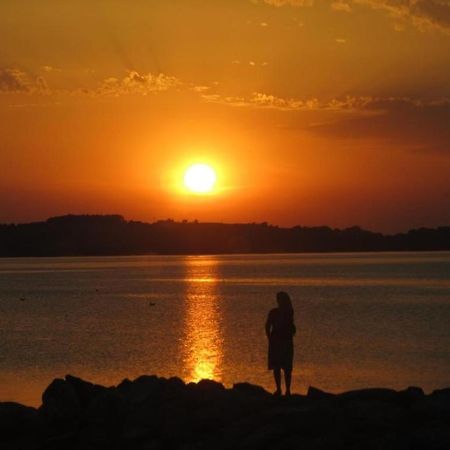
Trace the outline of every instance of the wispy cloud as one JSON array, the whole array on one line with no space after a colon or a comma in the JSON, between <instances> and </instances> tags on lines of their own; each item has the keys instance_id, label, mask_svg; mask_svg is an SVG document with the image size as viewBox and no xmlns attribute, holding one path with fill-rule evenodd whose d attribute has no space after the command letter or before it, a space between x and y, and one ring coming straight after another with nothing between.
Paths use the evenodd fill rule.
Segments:
<instances>
[{"instance_id":1,"label":"wispy cloud","mask_svg":"<svg viewBox=\"0 0 450 450\"><path fill-rule=\"evenodd\" d=\"M348 13L352 12L352 9L350 3L340 0L336 0L338 1L333 1L331 4L331 9L335 10L336 11L346 12Z\"/></svg>"},{"instance_id":2,"label":"wispy cloud","mask_svg":"<svg viewBox=\"0 0 450 450\"><path fill-rule=\"evenodd\" d=\"M352 0L354 4L367 5L374 9L386 10L392 18L412 21L413 25L422 30L432 28L438 29L445 33L450 33L450 2L447 0Z\"/></svg>"},{"instance_id":3,"label":"wispy cloud","mask_svg":"<svg viewBox=\"0 0 450 450\"><path fill-rule=\"evenodd\" d=\"M249 94L238 96L221 91L217 82L206 85L190 83L167 74L139 73L135 71L129 71L122 77L110 77L105 79L95 87L89 89L77 88L70 90L55 89L51 91L42 78L34 77L20 69L0 69L0 92L36 95L45 95L54 94L54 100L60 103L64 95L79 95L87 98L100 96L119 97L129 95L148 96L171 91L181 95L187 95L193 100L219 105L225 105L231 108L248 108L258 110L271 110L289 113L305 113L316 112L327 113L320 116L327 122L308 126L308 131L314 133L338 139L372 139L383 140L403 148L420 149L450 153L450 98L440 98L429 100L399 97L350 96L329 99L285 97L268 92L257 91ZM24 105L22 98L19 105L10 105L16 107Z\"/></svg>"},{"instance_id":4,"label":"wispy cloud","mask_svg":"<svg viewBox=\"0 0 450 450\"><path fill-rule=\"evenodd\" d=\"M447 34L450 34L450 0L346 0L330 0L330 6L333 10L349 12L353 10L352 5L366 6L372 9L385 11L392 19L408 21L420 30L431 29L437 29ZM310 6L318 2L314 0L262 0L267 4L278 7L288 5L301 7Z\"/></svg>"},{"instance_id":5,"label":"wispy cloud","mask_svg":"<svg viewBox=\"0 0 450 450\"><path fill-rule=\"evenodd\" d=\"M261 0L265 3L270 5L279 7L282 6L286 5L299 6L311 6L314 2L314 0Z\"/></svg>"},{"instance_id":6,"label":"wispy cloud","mask_svg":"<svg viewBox=\"0 0 450 450\"><path fill-rule=\"evenodd\" d=\"M118 96L128 94L134 94L147 95L151 93L167 91L168 90L182 85L181 81L175 77L166 75L162 73L156 74L149 73L145 74L141 74L136 71L129 71L126 76L120 79L115 77L112 77L105 79L99 88L94 91L98 94Z\"/></svg>"},{"instance_id":7,"label":"wispy cloud","mask_svg":"<svg viewBox=\"0 0 450 450\"><path fill-rule=\"evenodd\" d=\"M0 92L28 92L28 81L24 73L17 69L10 69L6 68L4 69L0 69Z\"/></svg>"},{"instance_id":8,"label":"wispy cloud","mask_svg":"<svg viewBox=\"0 0 450 450\"><path fill-rule=\"evenodd\" d=\"M42 70L47 73L58 73L62 72L62 69L49 65L44 65L43 67L42 65Z\"/></svg>"},{"instance_id":9,"label":"wispy cloud","mask_svg":"<svg viewBox=\"0 0 450 450\"><path fill-rule=\"evenodd\" d=\"M157 74L149 73L142 74L135 71L129 71L123 78L113 77L109 77L100 82L96 87L76 87L72 89L57 88L53 89L49 87L46 81L43 77L34 77L30 74L16 68L5 68L0 70L0 93L24 93L32 95L73 95L106 96L140 95L144 96L155 93L164 92L176 88L183 88L198 92L204 92L210 87L189 85L179 80L178 78L161 73ZM53 71L53 69L46 71L49 72Z\"/></svg>"},{"instance_id":10,"label":"wispy cloud","mask_svg":"<svg viewBox=\"0 0 450 450\"><path fill-rule=\"evenodd\" d=\"M334 99L323 101L316 98L303 99L289 98L284 98L271 94L260 92L255 92L246 97L242 96L232 96L222 95L215 93L207 93L200 96L204 101L239 107L247 107L269 109L275 109L285 111L312 111L317 110L340 111L353 111L360 110L373 100L371 97L347 97L340 99Z\"/></svg>"},{"instance_id":11,"label":"wispy cloud","mask_svg":"<svg viewBox=\"0 0 450 450\"><path fill-rule=\"evenodd\" d=\"M48 93L48 85L42 77L34 77L19 69L15 68L0 68L0 92L5 93L28 93L30 94L35 93L44 94Z\"/></svg>"},{"instance_id":12,"label":"wispy cloud","mask_svg":"<svg viewBox=\"0 0 450 450\"><path fill-rule=\"evenodd\" d=\"M313 124L307 127L308 131L329 138L351 140L371 139L393 147L410 151L427 151L450 155L450 98L446 97L425 100L416 98L401 97L350 96L326 100L315 98L305 99L285 98L265 93L255 92L247 97L227 96L206 93L201 95L204 101L241 108L268 109L290 112L327 112L325 122ZM303 123L300 128L306 128Z\"/></svg>"},{"instance_id":13,"label":"wispy cloud","mask_svg":"<svg viewBox=\"0 0 450 450\"><path fill-rule=\"evenodd\" d=\"M341 139L374 139L398 148L406 148L410 150L423 150L444 153L450 155L450 130L448 126L450 119L450 98L440 98L428 101L409 98L374 98L368 99L357 114L335 116L335 120L310 127L310 130L323 136Z\"/></svg>"}]
</instances>

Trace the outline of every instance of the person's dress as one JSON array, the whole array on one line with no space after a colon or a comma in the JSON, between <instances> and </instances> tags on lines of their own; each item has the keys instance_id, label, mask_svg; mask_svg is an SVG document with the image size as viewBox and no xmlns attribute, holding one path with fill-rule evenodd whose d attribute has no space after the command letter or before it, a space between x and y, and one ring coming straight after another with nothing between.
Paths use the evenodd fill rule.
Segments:
<instances>
[{"instance_id":1,"label":"person's dress","mask_svg":"<svg viewBox=\"0 0 450 450\"><path fill-rule=\"evenodd\" d=\"M267 325L270 331L269 336L268 363L268 369L270 370L277 369L292 370L294 349L293 348L293 337L296 330L291 316L282 313L279 308L277 308L270 311L267 321Z\"/></svg>"}]
</instances>

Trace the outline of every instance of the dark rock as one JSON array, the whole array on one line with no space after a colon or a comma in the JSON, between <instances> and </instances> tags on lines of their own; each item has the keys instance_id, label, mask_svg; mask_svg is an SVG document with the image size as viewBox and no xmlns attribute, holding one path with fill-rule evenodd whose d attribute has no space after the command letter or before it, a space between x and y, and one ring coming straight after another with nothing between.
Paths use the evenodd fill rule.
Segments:
<instances>
[{"instance_id":1,"label":"dark rock","mask_svg":"<svg viewBox=\"0 0 450 450\"><path fill-rule=\"evenodd\" d=\"M440 450L450 450L450 427L448 423L446 426L431 426L427 428L420 428L411 431L410 442L411 444L409 448L413 449Z\"/></svg>"},{"instance_id":2,"label":"dark rock","mask_svg":"<svg viewBox=\"0 0 450 450\"><path fill-rule=\"evenodd\" d=\"M173 398L177 399L182 396L185 391L185 384L180 378L176 377L172 377L164 381L162 385L164 397L166 399Z\"/></svg>"},{"instance_id":3,"label":"dark rock","mask_svg":"<svg viewBox=\"0 0 450 450\"><path fill-rule=\"evenodd\" d=\"M77 433L74 431L70 431L72 432L67 432L63 434L59 434L47 437L45 441L45 446L42 447L46 450L62 450L60 449L69 450L79 450Z\"/></svg>"},{"instance_id":4,"label":"dark rock","mask_svg":"<svg viewBox=\"0 0 450 450\"><path fill-rule=\"evenodd\" d=\"M35 433L39 431L40 427L42 427L42 422L36 409L12 402L0 403L0 442L5 442L15 438L16 437L25 434Z\"/></svg>"},{"instance_id":5,"label":"dark rock","mask_svg":"<svg viewBox=\"0 0 450 450\"><path fill-rule=\"evenodd\" d=\"M419 401L423 399L425 395L423 389L419 387L411 386L406 389L402 391L398 392L402 402L408 406L415 402Z\"/></svg>"},{"instance_id":6,"label":"dark rock","mask_svg":"<svg viewBox=\"0 0 450 450\"><path fill-rule=\"evenodd\" d=\"M284 424L288 434L299 434L304 437L307 437L312 439L323 436L325 429L328 434L334 430L338 423L338 414L335 408L321 404L315 405L296 407L280 407L271 411L268 422L279 422Z\"/></svg>"},{"instance_id":7,"label":"dark rock","mask_svg":"<svg viewBox=\"0 0 450 450\"><path fill-rule=\"evenodd\" d=\"M298 434L289 434L282 437L279 442L274 445L271 449L278 450L307 449L310 450L349 450L348 444L342 441L339 436L333 435L326 433L321 436L313 438L306 438ZM369 450L366 446L364 450Z\"/></svg>"},{"instance_id":8,"label":"dark rock","mask_svg":"<svg viewBox=\"0 0 450 450\"><path fill-rule=\"evenodd\" d=\"M117 389L113 388L107 388L104 392L93 399L86 411L84 417L83 426L80 435L80 439L84 446L95 448L118 448L117 446L121 441L125 423L129 413L129 408L125 399Z\"/></svg>"},{"instance_id":9,"label":"dark rock","mask_svg":"<svg viewBox=\"0 0 450 450\"><path fill-rule=\"evenodd\" d=\"M427 396L420 388L412 387L399 392L388 389L363 389L335 395L310 387L307 396L274 397L261 387L245 383L238 383L228 390L222 384L209 380L186 384L177 377L167 379L154 376L142 376L133 381L125 379L118 387L104 388L69 375L64 379L55 379L43 394L43 405L37 410L12 403L0 403L0 448L8 450L103 450L218 449L259 449L288 450L292 449L331 450L450 450L450 389L441 389Z\"/></svg>"},{"instance_id":10,"label":"dark rock","mask_svg":"<svg viewBox=\"0 0 450 450\"><path fill-rule=\"evenodd\" d=\"M245 382L241 382L239 383L235 383L233 386L233 390L234 390L242 394L246 394L247 395L264 397L271 396L271 394L265 390L265 389L260 386L250 384L250 383Z\"/></svg>"},{"instance_id":11,"label":"dark rock","mask_svg":"<svg viewBox=\"0 0 450 450\"><path fill-rule=\"evenodd\" d=\"M226 389L222 384L214 381L205 379L200 381L197 383L190 383L185 391L186 399L189 403L191 407L204 407L212 404L212 403L218 406L222 401L226 395Z\"/></svg>"},{"instance_id":12,"label":"dark rock","mask_svg":"<svg viewBox=\"0 0 450 450\"><path fill-rule=\"evenodd\" d=\"M445 417L450 420L450 388L445 388L447 389L442 389L433 391L431 395L428 396L428 401L432 407L435 411L437 413L441 416Z\"/></svg>"},{"instance_id":13,"label":"dark rock","mask_svg":"<svg viewBox=\"0 0 450 450\"><path fill-rule=\"evenodd\" d=\"M440 389L432 392L432 394L423 397L419 399L411 405L411 411L413 420L415 424L420 424L424 422L433 422L445 420L450 424L450 389Z\"/></svg>"},{"instance_id":14,"label":"dark rock","mask_svg":"<svg viewBox=\"0 0 450 450\"><path fill-rule=\"evenodd\" d=\"M336 395L329 393L328 393L317 388L311 386L308 388L307 397L308 399L321 400L327 400L334 399Z\"/></svg>"},{"instance_id":15,"label":"dark rock","mask_svg":"<svg viewBox=\"0 0 450 450\"><path fill-rule=\"evenodd\" d=\"M86 422L89 424L93 424L100 427L105 427L111 429L120 427L128 411L128 406L124 396L115 388L108 388L100 395L94 399L86 411L85 416Z\"/></svg>"},{"instance_id":16,"label":"dark rock","mask_svg":"<svg viewBox=\"0 0 450 450\"><path fill-rule=\"evenodd\" d=\"M139 448L139 450L167 450L164 446L163 442L157 439L150 439L142 444Z\"/></svg>"},{"instance_id":17,"label":"dark rock","mask_svg":"<svg viewBox=\"0 0 450 450\"><path fill-rule=\"evenodd\" d=\"M405 409L398 405L376 400L366 400L352 399L343 404L339 409L342 421L342 426L351 433L358 432L362 432L367 435L378 433L382 431L386 432L396 427L406 415Z\"/></svg>"},{"instance_id":18,"label":"dark rock","mask_svg":"<svg viewBox=\"0 0 450 450\"><path fill-rule=\"evenodd\" d=\"M73 427L79 419L81 412L81 405L75 390L72 384L62 379L55 379L47 388L44 392L42 398L42 404L39 410L40 414L53 426L59 427L65 429L69 429Z\"/></svg>"},{"instance_id":19,"label":"dark rock","mask_svg":"<svg viewBox=\"0 0 450 450\"><path fill-rule=\"evenodd\" d=\"M121 435L124 440L128 443L141 442L151 439L155 439L160 437L162 433L163 418L160 413L160 410L155 408L150 402L146 401L132 408L128 416L124 422Z\"/></svg>"},{"instance_id":20,"label":"dark rock","mask_svg":"<svg viewBox=\"0 0 450 450\"><path fill-rule=\"evenodd\" d=\"M80 404L83 409L87 407L94 398L104 392L106 389L105 387L88 382L76 377L70 375L66 375L65 380L72 385L79 400Z\"/></svg>"},{"instance_id":21,"label":"dark rock","mask_svg":"<svg viewBox=\"0 0 450 450\"><path fill-rule=\"evenodd\" d=\"M151 397L155 403L158 403L154 400L160 399L161 395L162 380L155 376L151 376L143 375L133 381L126 379L117 386L117 390L132 403L141 403L149 397Z\"/></svg>"},{"instance_id":22,"label":"dark rock","mask_svg":"<svg viewBox=\"0 0 450 450\"><path fill-rule=\"evenodd\" d=\"M394 390L390 389L382 388L371 388L369 389L365 389L349 391L338 395L339 399L347 401L349 400L354 401L371 401L384 402L388 403L390 402L395 403L399 401L399 393Z\"/></svg>"},{"instance_id":23,"label":"dark rock","mask_svg":"<svg viewBox=\"0 0 450 450\"><path fill-rule=\"evenodd\" d=\"M225 391L225 387L220 383L212 380L206 379L204 379L199 381L196 385L197 386L197 390L206 393L215 393L219 392L221 393Z\"/></svg>"},{"instance_id":24,"label":"dark rock","mask_svg":"<svg viewBox=\"0 0 450 450\"><path fill-rule=\"evenodd\" d=\"M268 423L263 427L259 427L248 432L246 436L244 436L241 442L235 442L233 448L242 449L270 449L275 448L276 444L286 435L284 425L281 423Z\"/></svg>"},{"instance_id":25,"label":"dark rock","mask_svg":"<svg viewBox=\"0 0 450 450\"><path fill-rule=\"evenodd\" d=\"M450 405L450 388L446 388L444 389L434 390L430 396L431 399L436 400L440 402L445 403Z\"/></svg>"}]
</instances>

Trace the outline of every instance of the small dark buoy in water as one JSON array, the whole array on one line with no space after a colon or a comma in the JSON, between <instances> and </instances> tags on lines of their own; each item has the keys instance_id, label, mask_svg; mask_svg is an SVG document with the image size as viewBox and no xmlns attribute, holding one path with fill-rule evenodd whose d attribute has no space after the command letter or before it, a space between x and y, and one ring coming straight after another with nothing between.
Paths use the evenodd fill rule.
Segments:
<instances>
[{"instance_id":1,"label":"small dark buoy in water","mask_svg":"<svg viewBox=\"0 0 450 450\"><path fill-rule=\"evenodd\" d=\"M20 301L23 301L21 302L26 301L26 298L24 297L20 297Z\"/></svg>"},{"instance_id":2,"label":"small dark buoy in water","mask_svg":"<svg viewBox=\"0 0 450 450\"><path fill-rule=\"evenodd\" d=\"M157 305L153 302L149 302L149 304L148 302L149 306L153 306Z\"/></svg>"}]
</instances>

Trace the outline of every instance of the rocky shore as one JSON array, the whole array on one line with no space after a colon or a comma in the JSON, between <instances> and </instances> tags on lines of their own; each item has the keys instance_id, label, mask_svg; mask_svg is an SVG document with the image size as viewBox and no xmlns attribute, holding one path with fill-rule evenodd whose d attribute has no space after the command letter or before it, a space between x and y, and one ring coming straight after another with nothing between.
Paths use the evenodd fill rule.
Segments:
<instances>
[{"instance_id":1,"label":"rocky shore","mask_svg":"<svg viewBox=\"0 0 450 450\"><path fill-rule=\"evenodd\" d=\"M379 450L383 449L450 450L450 388L435 391L427 396L420 388L412 387L402 391L386 389L367 389L336 394L330 394L311 387L306 396L274 397L261 387L241 382L228 389L219 383L207 380L186 384L178 378L165 379L154 376L142 376L133 381L125 380L116 387L103 387L68 375L63 379L55 379L42 394L42 405L37 409L10 402L0 403L0 448L4 450L50 450L101 449L148 450L171 449L306 449Z\"/></svg>"}]
</instances>

